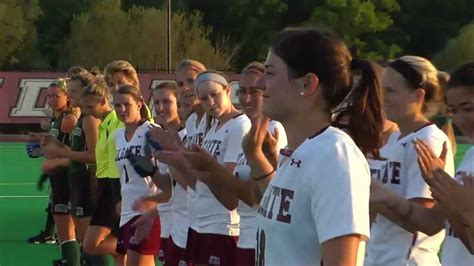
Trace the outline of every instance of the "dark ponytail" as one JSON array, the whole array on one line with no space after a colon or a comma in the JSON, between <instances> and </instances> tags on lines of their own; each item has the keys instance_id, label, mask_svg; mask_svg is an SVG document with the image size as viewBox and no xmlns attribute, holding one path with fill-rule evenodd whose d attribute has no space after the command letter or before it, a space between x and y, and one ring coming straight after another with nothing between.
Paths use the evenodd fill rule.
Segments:
<instances>
[{"instance_id":1,"label":"dark ponytail","mask_svg":"<svg viewBox=\"0 0 474 266\"><path fill-rule=\"evenodd\" d=\"M376 157L379 157L379 149L382 144L383 118L382 113L382 89L378 66L374 63L368 60L352 59L351 69L355 72L360 72L361 76L359 80L349 96L350 105L348 110L349 118L349 122L348 129L350 134L362 151L366 154L371 154Z\"/></svg>"},{"instance_id":2,"label":"dark ponytail","mask_svg":"<svg viewBox=\"0 0 474 266\"><path fill-rule=\"evenodd\" d=\"M353 60L347 47L341 38L334 33L313 28L295 28L281 31L277 36L271 48L273 52L281 58L287 66L290 79L299 78L309 73L314 73L318 78L328 113L332 114L333 121L339 121L342 116L349 119L348 124L349 133L362 151L366 154L372 154L377 157L379 147L381 146L383 125L380 80L375 64L365 60ZM362 75L357 85L353 88L353 70L358 70Z\"/></svg>"}]
</instances>

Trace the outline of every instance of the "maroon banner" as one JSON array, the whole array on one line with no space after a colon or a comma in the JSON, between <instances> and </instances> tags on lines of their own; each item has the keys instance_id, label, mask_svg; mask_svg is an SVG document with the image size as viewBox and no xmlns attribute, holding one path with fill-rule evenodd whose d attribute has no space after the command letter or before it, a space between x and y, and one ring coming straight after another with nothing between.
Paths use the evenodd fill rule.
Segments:
<instances>
[{"instance_id":1,"label":"maroon banner","mask_svg":"<svg viewBox=\"0 0 474 266\"><path fill-rule=\"evenodd\" d=\"M0 124L29 124L38 123L51 113L45 101L45 96L46 90L50 83L56 78L65 76L64 72L0 72ZM171 81L175 78L174 74L146 73L140 73L139 76L142 92L145 98L151 104L151 89L160 83L166 81ZM238 86L238 75L229 75L231 81L231 85L233 93L233 102L237 101L235 93Z\"/></svg>"}]
</instances>

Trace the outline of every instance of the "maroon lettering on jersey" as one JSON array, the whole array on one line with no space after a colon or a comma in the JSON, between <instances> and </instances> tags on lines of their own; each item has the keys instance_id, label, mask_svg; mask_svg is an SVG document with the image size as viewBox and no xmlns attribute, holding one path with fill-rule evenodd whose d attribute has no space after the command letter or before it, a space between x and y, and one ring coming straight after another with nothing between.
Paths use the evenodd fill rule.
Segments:
<instances>
[{"instance_id":1,"label":"maroon lettering on jersey","mask_svg":"<svg viewBox=\"0 0 474 266\"><path fill-rule=\"evenodd\" d=\"M400 175L401 163L399 162L397 162L393 161L395 162L390 162L390 166L392 169L392 174L391 183L394 184L400 184Z\"/></svg>"},{"instance_id":2,"label":"maroon lettering on jersey","mask_svg":"<svg viewBox=\"0 0 474 266\"><path fill-rule=\"evenodd\" d=\"M291 201L294 197L294 191L285 189L281 189L281 200L280 205L279 212L277 216L277 221L278 221L290 224L291 222L291 216L289 212Z\"/></svg>"},{"instance_id":3,"label":"maroon lettering on jersey","mask_svg":"<svg viewBox=\"0 0 474 266\"><path fill-rule=\"evenodd\" d=\"M276 221L287 223L291 223L290 205L294 197L294 191L288 189L282 188L273 185L268 188L268 193L265 193L265 196L262 200L261 204L259 208L258 213L264 217L269 219L273 219L274 215L277 211ZM279 204L275 204L275 202L279 202Z\"/></svg>"},{"instance_id":4,"label":"maroon lettering on jersey","mask_svg":"<svg viewBox=\"0 0 474 266\"><path fill-rule=\"evenodd\" d=\"M202 147L208 151L211 155L215 156L219 156L220 152L220 146L222 141L218 140L206 140L203 145Z\"/></svg>"}]
</instances>

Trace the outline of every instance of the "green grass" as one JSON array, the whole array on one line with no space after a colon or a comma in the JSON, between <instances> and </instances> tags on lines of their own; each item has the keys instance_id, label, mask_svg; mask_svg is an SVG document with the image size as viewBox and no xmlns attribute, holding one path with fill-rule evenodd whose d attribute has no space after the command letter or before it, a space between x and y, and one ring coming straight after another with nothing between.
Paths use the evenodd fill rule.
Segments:
<instances>
[{"instance_id":1,"label":"green grass","mask_svg":"<svg viewBox=\"0 0 474 266\"><path fill-rule=\"evenodd\" d=\"M57 245L33 245L26 242L27 238L38 233L44 227L45 213L44 209L47 205L48 200L47 196L48 188L41 192L36 189L36 182L40 173L40 159L29 159L24 152L24 144L18 143L0 143L0 211L1 215L0 224L0 266L18 266L41 265L51 265L51 260L59 258L59 250Z\"/></svg>"}]
</instances>

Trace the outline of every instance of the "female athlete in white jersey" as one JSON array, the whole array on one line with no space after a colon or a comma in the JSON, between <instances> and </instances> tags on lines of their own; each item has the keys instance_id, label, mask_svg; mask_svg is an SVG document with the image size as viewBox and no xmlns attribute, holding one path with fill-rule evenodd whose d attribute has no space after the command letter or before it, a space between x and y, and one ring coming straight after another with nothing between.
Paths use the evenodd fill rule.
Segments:
<instances>
[{"instance_id":1,"label":"female athlete in white jersey","mask_svg":"<svg viewBox=\"0 0 474 266\"><path fill-rule=\"evenodd\" d=\"M258 190L255 183L250 179L250 169L243 153L239 154L234 173L230 172L208 153L202 149L194 149L193 153L188 151L185 155L189 163L198 170L205 170L212 173L209 177L214 179L213 182L207 182L208 186L213 186L210 190L223 190L222 197L232 197L237 196L239 200L237 211L240 217L240 233L237 245L236 260L235 265L255 265L256 233L257 229L256 224L257 211L262 195ZM265 67L262 63L256 62L252 62L243 69L241 78L239 84L238 94L239 102L247 116L251 119L261 119L264 117L262 113L263 103L263 93L265 86L263 78L265 71ZM278 121L270 121L269 133L276 135L275 141L271 152L275 158L281 148L286 147L286 133L282 125ZM222 203L228 199L218 198Z\"/></svg>"},{"instance_id":2,"label":"female athlete in white jersey","mask_svg":"<svg viewBox=\"0 0 474 266\"><path fill-rule=\"evenodd\" d=\"M445 225L439 221L440 214L435 210L440 210L448 220L446 224L446 238L442 248L441 257L442 265L452 266L457 265L474 265L473 245L471 233L469 229L474 227L472 198L474 194L473 178L474 172L474 148L469 149L458 167L454 180L445 172L439 168L443 167L445 158L440 159L428 146L424 141L418 140L415 146L419 155L419 164L426 182L430 185L433 198L437 201L433 211L429 212L427 210L413 211L414 214L418 214L421 221L431 221L430 225L441 228ZM452 118L454 123L468 139L469 143L474 143L474 114L473 110L474 104L474 63L462 65L453 73L447 87L446 96L447 112Z\"/></svg>"},{"instance_id":3,"label":"female athlete in white jersey","mask_svg":"<svg viewBox=\"0 0 474 266\"><path fill-rule=\"evenodd\" d=\"M273 119L280 121L286 129L289 148L281 153L285 157L276 171L263 152L262 143L267 132L265 128L259 129L259 124L252 124L252 130L244 140L245 155L251 167L251 174L264 195L259 208L257 253L256 258L257 265L356 265L360 244L369 237L369 196L370 172L364 154L376 153L381 141L382 122L381 102L376 93L378 78L370 62L352 59L349 51L343 41L333 33L311 28L286 29L278 34L267 55L263 113ZM340 111L350 109L347 129L354 140L342 130L331 126L331 115ZM352 68L362 69L362 77L356 87L352 83Z\"/></svg>"},{"instance_id":4,"label":"female athlete in white jersey","mask_svg":"<svg viewBox=\"0 0 474 266\"><path fill-rule=\"evenodd\" d=\"M194 81L199 74L208 69L200 62L195 60L185 59L177 66L176 73L176 80L178 88L178 99L180 106L180 115L182 120L185 121L186 136L183 144L185 148L190 148L192 144L202 145L203 138L205 133L209 127L212 120L206 115L194 90ZM186 242L184 258L192 265L191 256L192 244L196 241L188 241L196 236L196 221L197 217L196 194L193 187L189 186L189 181L194 182L195 178L191 176L191 180L186 179L186 175L180 175L175 178L184 177L182 184L187 185L186 189L188 198L187 205L187 212L189 224L187 235L183 237L175 231L173 235L176 241L182 243L177 243L180 248Z\"/></svg>"},{"instance_id":5,"label":"female athlete in white jersey","mask_svg":"<svg viewBox=\"0 0 474 266\"><path fill-rule=\"evenodd\" d=\"M146 135L150 128L153 124L148 121L148 111L138 88L130 85L123 85L118 87L114 96L114 107L118 117L126 126L115 131L116 155L115 160L120 172L121 194L122 201L121 202L120 231L118 239L117 248L118 253L127 255L127 265L155 265L153 256L159 253L160 221L158 216L148 226L146 235L141 235L140 230L143 230L143 226L135 226L134 222L142 216L145 212L133 210L133 203L141 197L152 195L157 193L157 189L152 179L155 171L149 170L144 171L135 165L135 161L141 159L148 162L151 165L153 158L148 144ZM162 184L162 190L170 190L166 187L166 184Z\"/></svg>"},{"instance_id":6,"label":"female athlete in white jersey","mask_svg":"<svg viewBox=\"0 0 474 266\"><path fill-rule=\"evenodd\" d=\"M371 208L377 215L371 229L372 238L368 243L366 265L439 265L438 253L444 238L444 218L438 208L434 208L434 201L417 162L417 155L414 141L421 138L439 157L444 145L446 149L446 164L444 168L448 173L453 174L454 168L453 157L448 137L435 125L429 122L429 118L438 112L442 99L437 70L429 61L421 57L409 56L404 56L391 63L385 71L383 81L385 110L389 119L397 123L401 132L392 134L382 151L381 157L387 159L378 177L380 182L374 180L371 192ZM420 218L424 212L435 212L439 214L430 219ZM406 208L394 208L394 204L402 202Z\"/></svg>"},{"instance_id":7,"label":"female athlete in white jersey","mask_svg":"<svg viewBox=\"0 0 474 266\"><path fill-rule=\"evenodd\" d=\"M159 259L163 264L166 259L168 265L177 265L181 259L184 261L184 249L186 246L186 239L182 244L182 235L186 238L189 227L187 220L187 202L186 187L176 181L176 179L171 179L170 174L169 167L163 164L159 164L160 171L161 175L167 175L161 182L167 182L171 188L169 197L165 197L162 192L156 195L143 198L136 202L136 207L148 209L157 207L157 215L159 212L161 227L161 233L160 254ZM185 136L186 132L178 115L177 98L177 87L175 82L164 82L152 89L153 104L156 115L155 122L168 131L172 132L180 137L178 141L181 142ZM171 232L181 232L180 237L175 234L174 239L171 239ZM172 260L168 254L169 248L173 258L178 257L177 261ZM181 247L171 243L172 241L179 242ZM153 130L151 130L150 135L153 135Z\"/></svg>"},{"instance_id":8,"label":"female athlete in white jersey","mask_svg":"<svg viewBox=\"0 0 474 266\"><path fill-rule=\"evenodd\" d=\"M196 233L188 238L188 249L190 250L191 262L195 264L222 265L234 265L236 244L239 230L238 225L238 216L236 212L238 201L237 197L227 197L223 195L224 191L220 190L214 190L215 186L209 184L213 179L207 174L195 176L199 178L193 182L189 182L189 187L195 191L195 202L196 218L194 226ZM250 128L250 120L244 115L235 109L230 100L230 87L223 75L214 71L207 71L198 75L194 85L197 94L206 113L216 119L204 137L203 148L216 157L220 164L224 165L231 173L234 169L242 150L241 142L243 137ZM176 156L168 152L159 155L159 159L165 161ZM178 168L182 168L184 164L184 157L177 164L176 161L169 163ZM187 169L188 172L193 172Z\"/></svg>"}]
</instances>

